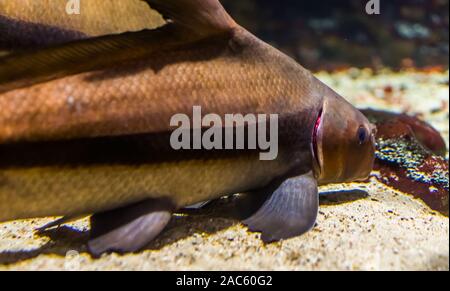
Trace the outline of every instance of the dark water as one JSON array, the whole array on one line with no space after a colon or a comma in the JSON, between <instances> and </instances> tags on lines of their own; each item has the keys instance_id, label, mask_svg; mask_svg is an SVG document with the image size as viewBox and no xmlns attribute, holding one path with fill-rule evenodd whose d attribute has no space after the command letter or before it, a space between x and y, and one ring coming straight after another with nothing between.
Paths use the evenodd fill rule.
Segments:
<instances>
[{"instance_id":1,"label":"dark water","mask_svg":"<svg viewBox=\"0 0 450 291\"><path fill-rule=\"evenodd\" d=\"M349 66L367 67L365 66L378 67L386 66L395 68L415 66L419 67L438 66L448 69L449 55L449 0L380 0L380 15L367 15L366 8L367 0L303 1L295 0L221 0L234 17L242 24L263 39L270 42L297 59L306 66L312 69L326 68L330 69Z\"/></svg>"}]
</instances>

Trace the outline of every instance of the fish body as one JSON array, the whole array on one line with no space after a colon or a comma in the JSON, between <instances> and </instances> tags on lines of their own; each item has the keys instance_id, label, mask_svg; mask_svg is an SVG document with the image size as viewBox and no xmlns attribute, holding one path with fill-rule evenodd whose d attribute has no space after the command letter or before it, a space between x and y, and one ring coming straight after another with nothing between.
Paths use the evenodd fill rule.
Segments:
<instances>
[{"instance_id":1,"label":"fish body","mask_svg":"<svg viewBox=\"0 0 450 291\"><path fill-rule=\"evenodd\" d=\"M234 53L232 46L223 47L222 43L208 47L200 46L160 55L147 60L128 63L104 70L76 75L20 89L10 91L0 95L0 107L4 109L0 115L0 140L13 144L20 141L58 140L132 135L145 138L147 131L165 133L171 130L169 117L181 112L192 117L192 105L201 106L204 114L213 113L277 113L281 123L290 123L292 127L302 127L297 133L285 134L282 138L298 140L298 146L296 150L303 160L303 168L310 168L310 138L323 96L320 92L321 83L295 62L277 51L268 54L269 47L243 30L236 32L236 38L251 38L251 44L241 48L239 54ZM266 185L272 180L288 171L293 166L285 154L274 162L260 163L258 156L250 153L222 159L220 154L204 153L200 160L162 163L146 163L145 155L156 155L157 151L151 152L152 140L147 139L148 147L140 150L143 158L131 167L114 161L114 155L102 163L83 166L84 156L80 157L80 167L66 166L62 161L56 167L44 162L34 167L9 166L7 157L13 155L7 150L2 150L0 159L2 182L0 189L2 220L39 216L93 213L155 195L165 193L175 199L178 206L183 206L241 191L246 191ZM29 146L23 152L36 152L40 148ZM34 211L24 210L22 205L33 205ZM16 151L14 161L20 159L21 153ZM126 191L131 195L124 195L123 185L129 185ZM128 154L125 150L116 154L122 156ZM36 154L30 161L44 155ZM310 96L302 101L298 96ZM198 153L184 152L189 156ZM61 145L66 148L70 141Z\"/></svg>"},{"instance_id":2,"label":"fish body","mask_svg":"<svg viewBox=\"0 0 450 291\"><path fill-rule=\"evenodd\" d=\"M0 208L0 221L32 217L63 215L74 217L92 214L92 237L88 247L94 255L109 251L134 251L141 248L164 228L174 210L185 206L239 192L255 193L267 199L258 211L244 222L250 230L261 231L263 240L268 242L302 234L314 226L318 209L318 185L365 179L370 172L374 157L374 129L363 115L294 60L257 38L233 21L217 0L179 0L175 1L147 0L149 4L170 20L167 25L154 31L145 31L76 42L31 53L21 53L5 57L0 65ZM276 115L278 122L278 154L274 160L262 161L257 150L174 150L169 142L174 129L170 119L179 113L195 120L193 109L200 106L202 114L215 114L222 117L228 114L255 114Z\"/></svg>"},{"instance_id":3,"label":"fish body","mask_svg":"<svg viewBox=\"0 0 450 291\"><path fill-rule=\"evenodd\" d=\"M158 52L147 59L128 62L101 70L79 74L3 93L0 99L0 106L3 110L0 116L0 139L4 142L45 140L147 133L152 132L164 132L170 129L170 117L178 113L192 115L193 104L202 106L204 114L214 112L222 116L226 113L264 113L297 114L308 111L310 116L317 115L324 95L330 91L310 73L293 60L252 36L246 30L236 29L232 40L202 43L168 52ZM312 128L311 123L303 126Z\"/></svg>"}]
</instances>

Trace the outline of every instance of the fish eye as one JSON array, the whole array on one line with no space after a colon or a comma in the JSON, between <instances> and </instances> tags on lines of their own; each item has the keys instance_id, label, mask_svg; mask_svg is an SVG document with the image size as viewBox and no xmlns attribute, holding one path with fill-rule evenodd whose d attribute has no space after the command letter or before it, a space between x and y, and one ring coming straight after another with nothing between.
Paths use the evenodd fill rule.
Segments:
<instances>
[{"instance_id":1,"label":"fish eye","mask_svg":"<svg viewBox=\"0 0 450 291\"><path fill-rule=\"evenodd\" d=\"M367 142L369 135L365 127L361 126L360 126L357 131L357 139L360 145L361 145Z\"/></svg>"}]
</instances>

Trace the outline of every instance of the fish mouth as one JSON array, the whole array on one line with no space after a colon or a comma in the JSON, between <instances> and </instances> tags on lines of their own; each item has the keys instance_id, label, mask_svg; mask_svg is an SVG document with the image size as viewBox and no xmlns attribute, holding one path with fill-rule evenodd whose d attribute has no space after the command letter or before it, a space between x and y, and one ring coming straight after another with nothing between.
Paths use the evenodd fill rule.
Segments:
<instances>
[{"instance_id":1,"label":"fish mouth","mask_svg":"<svg viewBox=\"0 0 450 291\"><path fill-rule=\"evenodd\" d=\"M316 119L312 134L312 141L311 145L313 158L313 164L316 175L316 176L320 176L321 168L321 164L319 154L319 146L318 144L319 140L319 136L318 136L320 131L323 119L323 108L321 108Z\"/></svg>"}]
</instances>

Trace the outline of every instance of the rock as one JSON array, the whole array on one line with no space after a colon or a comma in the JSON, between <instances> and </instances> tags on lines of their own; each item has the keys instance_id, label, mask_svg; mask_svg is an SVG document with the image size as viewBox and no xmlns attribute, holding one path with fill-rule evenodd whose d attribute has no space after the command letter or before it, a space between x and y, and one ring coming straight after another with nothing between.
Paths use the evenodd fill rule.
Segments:
<instances>
[{"instance_id":1,"label":"rock","mask_svg":"<svg viewBox=\"0 0 450 291\"><path fill-rule=\"evenodd\" d=\"M375 169L380 172L378 179L382 182L399 190L410 194L422 200L434 210L448 216L449 212L449 167L448 162L444 157L447 150L445 142L437 130L430 125L414 117L403 114L395 114L382 111L366 110L362 112L373 122L377 125L377 149Z\"/></svg>"}]
</instances>

